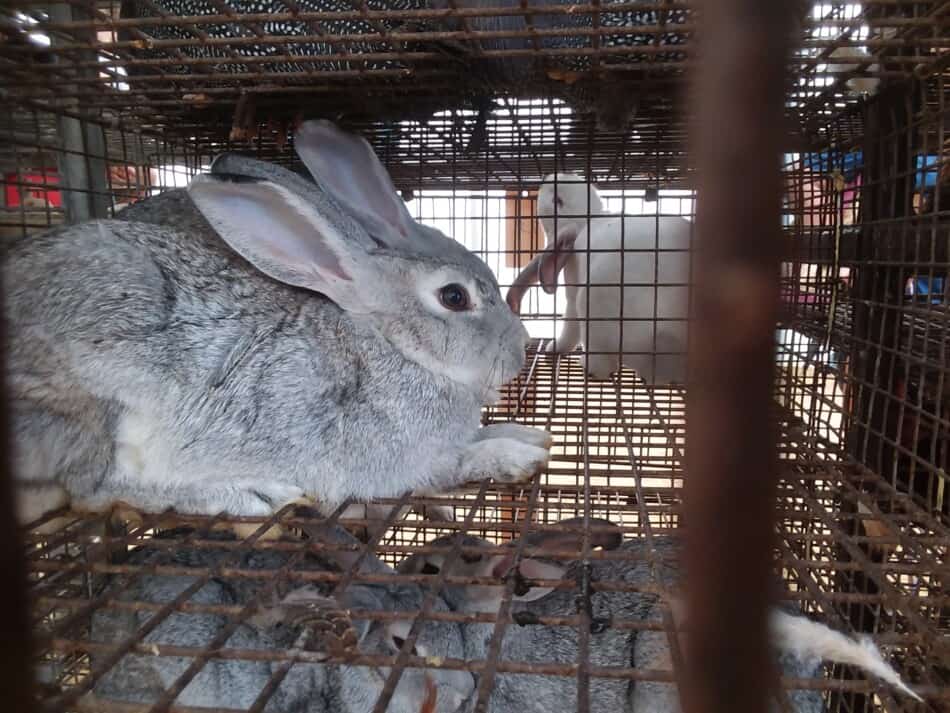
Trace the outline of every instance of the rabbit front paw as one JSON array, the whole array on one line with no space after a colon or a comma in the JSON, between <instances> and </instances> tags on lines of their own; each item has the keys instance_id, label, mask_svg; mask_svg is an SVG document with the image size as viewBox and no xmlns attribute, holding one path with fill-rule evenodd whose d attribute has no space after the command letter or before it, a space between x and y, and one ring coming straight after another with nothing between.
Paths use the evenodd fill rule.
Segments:
<instances>
[{"instance_id":1,"label":"rabbit front paw","mask_svg":"<svg viewBox=\"0 0 950 713\"><path fill-rule=\"evenodd\" d=\"M306 493L300 488L291 484L276 482L258 482L240 482L233 488L229 488L223 491L212 507L208 508L208 515L212 512L223 512L231 516L246 517L267 517L289 504L304 499Z\"/></svg>"},{"instance_id":2,"label":"rabbit front paw","mask_svg":"<svg viewBox=\"0 0 950 713\"><path fill-rule=\"evenodd\" d=\"M480 440L493 439L512 439L541 448L549 449L553 443L553 437L547 431L513 422L507 422L487 425L479 431Z\"/></svg>"},{"instance_id":3,"label":"rabbit front paw","mask_svg":"<svg viewBox=\"0 0 950 713\"><path fill-rule=\"evenodd\" d=\"M464 455L462 464L464 481L483 479L489 477L500 483L512 483L524 481L545 468L549 460L550 454L548 449L507 437L481 440L469 445Z\"/></svg>"},{"instance_id":4,"label":"rabbit front paw","mask_svg":"<svg viewBox=\"0 0 950 713\"><path fill-rule=\"evenodd\" d=\"M588 375L591 380L600 381L610 381L613 373L617 371L620 367L617 359L603 355L583 355L578 358L581 367Z\"/></svg>"},{"instance_id":5,"label":"rabbit front paw","mask_svg":"<svg viewBox=\"0 0 950 713\"><path fill-rule=\"evenodd\" d=\"M274 641L291 652L303 651L324 653L330 656L352 655L357 652L358 636L348 612L334 599L322 596L312 587L308 586L291 593L279 604L264 607L249 618L248 623L259 630L266 631Z\"/></svg>"}]
</instances>

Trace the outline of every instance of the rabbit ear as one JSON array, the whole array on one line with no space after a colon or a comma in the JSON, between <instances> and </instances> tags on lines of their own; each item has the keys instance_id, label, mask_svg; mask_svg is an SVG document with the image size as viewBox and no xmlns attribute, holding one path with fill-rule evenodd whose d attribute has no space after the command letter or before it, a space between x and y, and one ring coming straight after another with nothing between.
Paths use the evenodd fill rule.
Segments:
<instances>
[{"instance_id":1,"label":"rabbit ear","mask_svg":"<svg viewBox=\"0 0 950 713\"><path fill-rule=\"evenodd\" d=\"M535 255L532 259L521 271L514 280L505 297L506 302L512 311L516 314L520 314L520 309L521 303L525 294L530 287L538 282L540 274L539 272L542 259L546 253L542 252Z\"/></svg>"},{"instance_id":2,"label":"rabbit ear","mask_svg":"<svg viewBox=\"0 0 950 713\"><path fill-rule=\"evenodd\" d=\"M568 226L561 231L553 244L545 247L540 256L540 261L538 265L538 277L543 289L547 294L552 294L556 291L558 276L570 256L573 255L572 250L579 233L580 228L575 226Z\"/></svg>"},{"instance_id":3,"label":"rabbit ear","mask_svg":"<svg viewBox=\"0 0 950 713\"><path fill-rule=\"evenodd\" d=\"M303 123L295 135L294 144L297 154L309 170L316 182L375 238L391 247L411 237L415 223L385 169L366 140L341 130L329 121L315 120Z\"/></svg>"},{"instance_id":4,"label":"rabbit ear","mask_svg":"<svg viewBox=\"0 0 950 713\"><path fill-rule=\"evenodd\" d=\"M466 588L466 600L480 611L496 611L502 600L504 593L504 585L493 586L471 585ZM565 567L552 563L525 557L519 564L519 572L526 580L558 580L563 578L566 571ZM476 574L480 576L489 576L500 580L507 575L514 562L514 553L485 558L483 565ZM548 586L530 586L526 591L520 591L516 588L513 599L524 602L533 601L549 594L555 588Z\"/></svg>"},{"instance_id":5,"label":"rabbit ear","mask_svg":"<svg viewBox=\"0 0 950 713\"><path fill-rule=\"evenodd\" d=\"M560 565L530 558L520 560L519 569L522 576L529 580L558 580L564 577L567 568ZM514 599L520 601L533 601L549 594L555 588L547 586L531 586L527 592L519 593L516 588ZM506 556L496 563L492 573L499 577L503 577L511 567L513 556Z\"/></svg>"},{"instance_id":6,"label":"rabbit ear","mask_svg":"<svg viewBox=\"0 0 950 713\"><path fill-rule=\"evenodd\" d=\"M200 175L190 183L188 193L199 210L213 228L228 245L263 273L282 283L315 291L328 297L345 310L355 312L370 312L356 285L357 265L353 249L361 249L357 241L345 238L342 232L312 205L288 189L270 181L235 177Z\"/></svg>"},{"instance_id":7,"label":"rabbit ear","mask_svg":"<svg viewBox=\"0 0 950 713\"><path fill-rule=\"evenodd\" d=\"M361 552L364 547L363 543L339 525L330 526L318 521L323 518L315 509L305 506L296 506L296 512L299 517L307 518L307 521L291 524L301 528L314 544L315 551L345 571L352 569L360 560L358 572L369 573L392 573L392 568L380 560L371 552L365 554L360 562ZM333 545L333 547L323 547L323 545Z\"/></svg>"},{"instance_id":8,"label":"rabbit ear","mask_svg":"<svg viewBox=\"0 0 950 713\"><path fill-rule=\"evenodd\" d=\"M524 540L528 546L555 551L577 549L580 557L581 534L577 532L544 531L529 533ZM617 524L605 519L597 518L590 518L589 522L592 527L589 534L590 547L601 547L608 550L615 549L621 545L623 537L621 529ZM584 517L576 517L562 520L558 522L558 526L568 526L574 528L582 528L584 524Z\"/></svg>"}]
</instances>

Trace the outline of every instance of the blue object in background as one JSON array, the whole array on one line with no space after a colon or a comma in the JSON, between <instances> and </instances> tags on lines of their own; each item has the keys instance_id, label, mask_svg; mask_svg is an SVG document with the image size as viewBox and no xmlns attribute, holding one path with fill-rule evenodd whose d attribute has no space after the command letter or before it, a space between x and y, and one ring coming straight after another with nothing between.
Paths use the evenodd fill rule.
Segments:
<instances>
[{"instance_id":1,"label":"blue object in background","mask_svg":"<svg viewBox=\"0 0 950 713\"><path fill-rule=\"evenodd\" d=\"M918 301L929 302L932 304L942 304L946 296L946 292L947 276L936 276L932 278L928 276L915 275L914 277L910 278L905 286L905 296L912 297L916 297ZM925 298L930 295L929 301Z\"/></svg>"},{"instance_id":2,"label":"blue object in background","mask_svg":"<svg viewBox=\"0 0 950 713\"><path fill-rule=\"evenodd\" d=\"M939 161L940 157L937 155L917 156L917 174L915 180L915 187L919 188L922 186L931 187L936 185L939 171Z\"/></svg>"},{"instance_id":3,"label":"blue object in background","mask_svg":"<svg viewBox=\"0 0 950 713\"><path fill-rule=\"evenodd\" d=\"M850 182L863 167L863 154L859 150L844 155L825 152L806 154L802 155L802 164L805 169L825 174L830 173L834 170L840 170L843 174L846 181Z\"/></svg>"},{"instance_id":4,"label":"blue object in background","mask_svg":"<svg viewBox=\"0 0 950 713\"><path fill-rule=\"evenodd\" d=\"M863 167L863 155L861 151L857 151L841 155L829 152L811 153L802 155L802 164L805 169L826 174L839 169L849 183L855 176ZM915 188L932 187L936 185L939 171L940 156L932 154L916 156L916 163Z\"/></svg>"}]
</instances>

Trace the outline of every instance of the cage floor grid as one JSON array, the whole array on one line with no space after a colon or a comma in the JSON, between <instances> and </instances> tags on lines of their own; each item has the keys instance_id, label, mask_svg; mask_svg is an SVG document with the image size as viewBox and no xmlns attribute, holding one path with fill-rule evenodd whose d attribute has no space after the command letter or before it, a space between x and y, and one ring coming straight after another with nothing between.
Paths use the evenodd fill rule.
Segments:
<instances>
[{"instance_id":1,"label":"cage floor grid","mask_svg":"<svg viewBox=\"0 0 950 713\"><path fill-rule=\"evenodd\" d=\"M391 698L400 690L393 680L424 667L438 671L470 671L485 679L521 674L594 681L594 687L616 681L672 681L670 673L595 660L586 663L514 659L499 643L481 659L341 648L315 653L313 647L260 648L240 639L249 622L294 586L307 585L335 591L392 581L394 575L364 566L375 557L394 566L409 556L433 552L432 538L458 531L488 539L501 551L515 543L521 556L531 553L531 536L567 530L562 520L588 515L620 524L625 538L646 543L638 552L587 550L589 563L643 561L650 575L634 584L626 579L564 580L557 586L567 591L637 591L665 597L672 589L663 572L670 555L663 545L682 525L677 502L684 481L685 403L681 387L647 387L626 370L609 382L589 382L572 358L548 356L533 343L521 376L485 416L486 423L515 419L550 430L556 440L548 470L521 487L500 488L487 482L450 495L390 500L356 514L340 509L321 521L314 511L287 508L264 521L119 513L95 516L60 511L33 525L26 538L43 694L49 710L145 711L172 710L262 710L269 699L279 700L290 672L314 664L376 667ZM950 608L945 586L949 530L883 478L849 459L836 444L817 435L789 410L777 403L775 414L780 435L775 570L782 578L786 604L841 630L866 632L928 704L917 704L843 666L827 666L817 679L785 681L792 689L821 689L826 710L878 710L945 710L950 700ZM343 619L363 617L376 624L404 620L421 630L424 622L483 622L495 627L499 642L523 625L509 609L515 583L497 611L443 611L433 604L435 593L405 611L362 605L341 608ZM227 662L267 669L243 707L173 703ZM308 562L315 551L348 549L338 543L317 545L313 534L329 522L343 524L362 539L343 567L318 567ZM161 641L161 632L190 618L220 622L216 638ZM109 700L116 678L136 673L149 681L151 699ZM670 630L670 621L610 620L608 628L626 632ZM541 617L541 626L585 627L583 610L568 615ZM592 544L597 528L574 524L573 538ZM178 583L158 598L143 583ZM578 551L564 545L550 556L576 560ZM207 594L216 587L243 594L220 600ZM434 583L424 575L399 575L405 584ZM466 545L453 545L446 557L466 556ZM470 581L441 573L434 584ZM176 664L159 670L154 662L167 658Z\"/></svg>"}]
</instances>

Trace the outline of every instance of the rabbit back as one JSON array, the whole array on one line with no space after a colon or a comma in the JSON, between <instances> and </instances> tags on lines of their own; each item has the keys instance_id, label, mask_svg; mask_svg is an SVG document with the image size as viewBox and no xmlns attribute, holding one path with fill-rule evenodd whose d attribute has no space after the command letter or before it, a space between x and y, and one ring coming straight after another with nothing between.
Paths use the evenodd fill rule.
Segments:
<instances>
[{"instance_id":1,"label":"rabbit back","mask_svg":"<svg viewBox=\"0 0 950 713\"><path fill-rule=\"evenodd\" d=\"M582 336L588 356L588 370L596 376L605 378L616 366L607 355L624 351L623 364L637 370L647 383L665 383L685 380L686 321L689 305L689 244L691 227L687 220L676 217L618 216L593 222L590 230L582 232L575 243L576 259L565 266L565 281L581 286L576 291L575 311L580 318L590 315L591 321L583 326ZM609 251L584 253L588 246L595 251Z\"/></svg>"},{"instance_id":2,"label":"rabbit back","mask_svg":"<svg viewBox=\"0 0 950 713\"><path fill-rule=\"evenodd\" d=\"M236 347L252 352L243 364L258 379L267 365L252 353L255 343L274 330L265 326L301 308L301 295L280 291L210 236L188 236L151 225L133 222L101 221L55 231L14 245L4 256L5 316L12 339L7 369L12 396L20 478L41 482L56 473L76 500L93 495L111 476L133 476L129 471L148 463L156 472L205 473L208 463L169 462L181 449L167 448L169 442L206 439L213 433L202 433L202 424L244 422L247 431L247 412L215 421L215 411L247 386L245 382L214 391L226 381ZM281 345L311 358L313 350L301 336ZM175 499L156 497L159 510ZM255 407L254 393L244 394L244 401ZM145 442L153 449L142 452Z\"/></svg>"},{"instance_id":3,"label":"rabbit back","mask_svg":"<svg viewBox=\"0 0 950 713\"><path fill-rule=\"evenodd\" d=\"M595 592L591 595L591 612L595 625L590 637L589 662L594 667L628 667L632 659L635 631L596 626L597 622L640 621L653 609L656 596L639 592ZM500 673L496 677L489 708L494 713L548 713L553 710L571 710L577 706L577 677ZM575 664L578 660L578 630L573 626L520 625L514 621L506 628L500 658L504 660L542 664ZM596 711L621 711L627 705L630 683L622 678L592 677L590 681L590 709ZM526 612L541 617L571 616L577 613L576 591L558 589L536 601L512 603L514 612ZM648 563L644 560L630 561L595 561L592 565L592 580L615 581L619 580L642 585L650 579ZM492 624L468 624L465 630L467 656L473 660L485 659L493 629ZM566 579L578 579L578 566L575 562L567 569Z\"/></svg>"},{"instance_id":4,"label":"rabbit back","mask_svg":"<svg viewBox=\"0 0 950 713\"><path fill-rule=\"evenodd\" d=\"M250 708L271 676L273 664L265 661L213 659L208 662L176 699L180 705L202 707ZM96 696L132 703L155 703L192 663L191 657L147 655L128 653L106 672L96 685ZM175 610L143 638L143 644L189 647L200 650L206 648L230 621L224 614ZM329 713L328 709L307 702L313 692L329 685L324 667L297 665L290 672L265 709L269 711L287 710ZM93 617L90 637L94 642L120 644L135 634L154 615L151 610L134 611L107 607L98 609ZM120 601L168 604L196 582L197 576L167 576L146 574L118 597ZM243 606L261 583L211 578L188 598L189 604ZM223 645L228 649L275 649L276 643L268 635L247 625L240 625ZM174 553L172 564L188 567L211 567L228 556L226 551L185 549ZM277 553L253 553L243 556L239 566L251 568L275 568L284 564L285 558ZM159 551L143 550L132 553L129 562L144 566L160 558ZM313 696L318 703L323 697Z\"/></svg>"},{"instance_id":5,"label":"rabbit back","mask_svg":"<svg viewBox=\"0 0 950 713\"><path fill-rule=\"evenodd\" d=\"M8 368L23 479L43 482L56 472L74 499L92 509L114 498L104 481L145 481L150 487L135 506L159 510L174 502L180 511L236 510L229 501L191 504L179 494L193 481L228 483L241 471L247 481L301 483L330 505L346 498L397 497L414 485L391 477L394 468L423 477L418 461L440 461L451 449L453 436L461 439L477 429L480 405L475 395L395 355L391 345L369 324L359 323L322 295L276 283L234 254L213 232L199 230L189 233L132 221L100 221L57 231L11 247L4 261L7 321L13 336ZM401 418L409 399L426 402L425 418ZM361 472L362 478L351 480L330 475ZM189 199L180 194L167 200L173 206ZM149 210L147 201L128 212Z\"/></svg>"}]
</instances>

